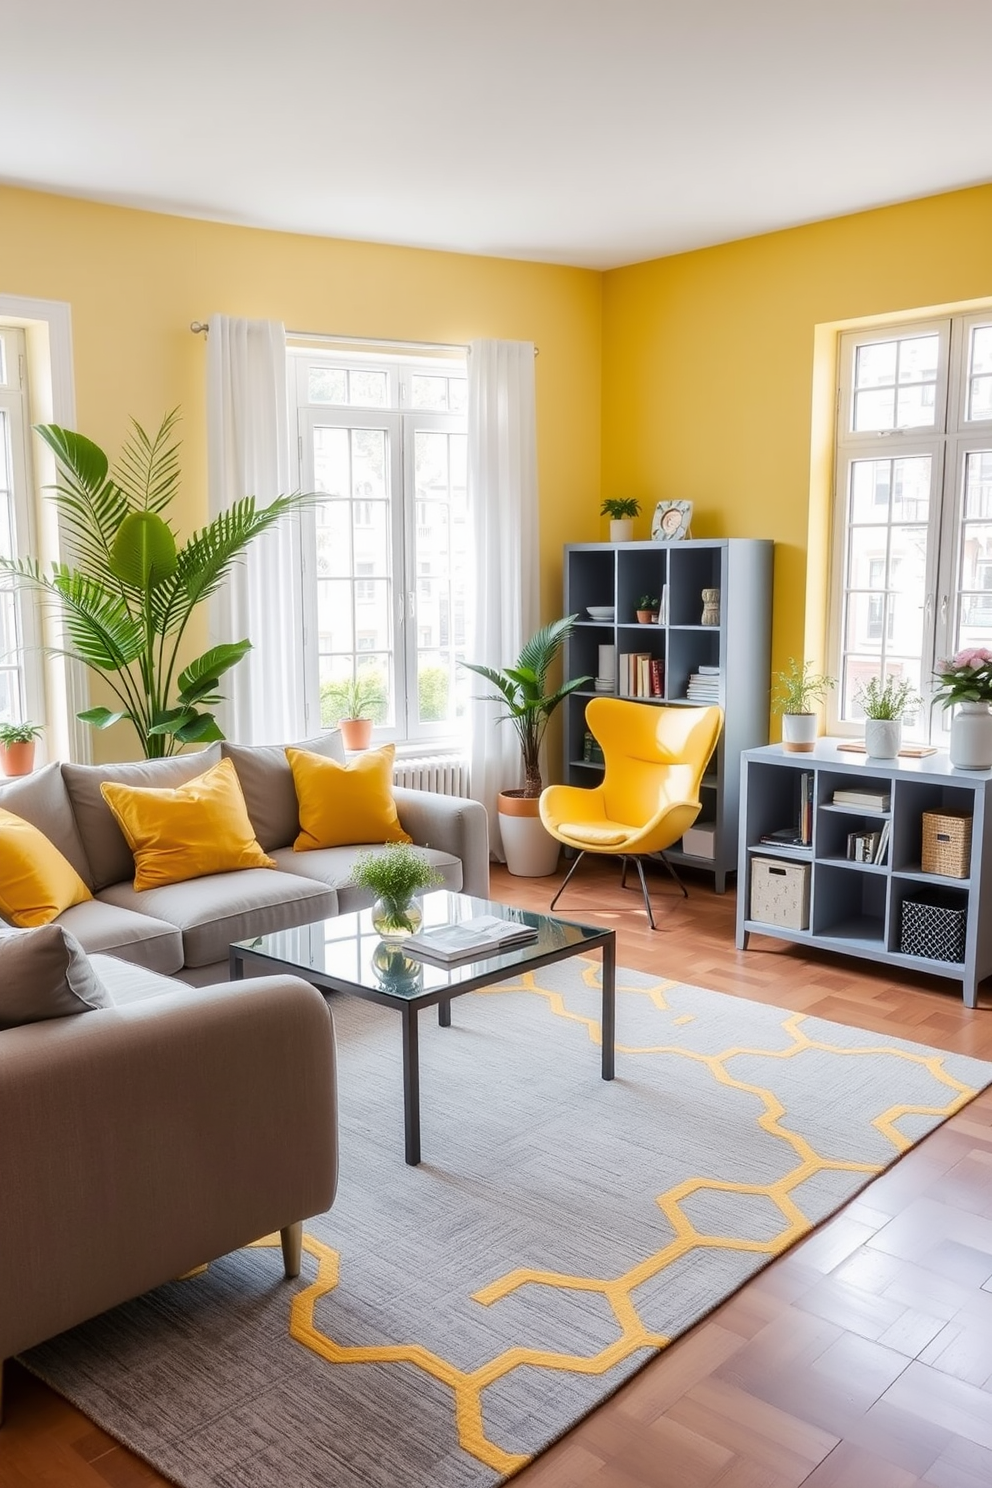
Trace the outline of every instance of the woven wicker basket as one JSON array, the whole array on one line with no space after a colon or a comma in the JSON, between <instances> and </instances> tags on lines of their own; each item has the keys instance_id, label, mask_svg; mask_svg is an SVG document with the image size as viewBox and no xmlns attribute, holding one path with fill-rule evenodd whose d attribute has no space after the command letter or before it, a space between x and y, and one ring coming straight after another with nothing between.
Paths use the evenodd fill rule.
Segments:
<instances>
[{"instance_id":1,"label":"woven wicker basket","mask_svg":"<svg viewBox=\"0 0 992 1488\"><path fill-rule=\"evenodd\" d=\"M924 812L922 816L922 869L924 873L957 878L968 878L970 871L972 828L972 816L964 813Z\"/></svg>"}]
</instances>

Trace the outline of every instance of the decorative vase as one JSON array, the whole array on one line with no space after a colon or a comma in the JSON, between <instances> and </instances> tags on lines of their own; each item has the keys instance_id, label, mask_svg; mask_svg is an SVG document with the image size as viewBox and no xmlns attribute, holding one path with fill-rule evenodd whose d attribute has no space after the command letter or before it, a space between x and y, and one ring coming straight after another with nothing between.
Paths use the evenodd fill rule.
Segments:
<instances>
[{"instance_id":1,"label":"decorative vase","mask_svg":"<svg viewBox=\"0 0 992 1488\"><path fill-rule=\"evenodd\" d=\"M354 751L364 750L370 745L373 727L373 719L340 719L338 725L345 748Z\"/></svg>"},{"instance_id":2,"label":"decorative vase","mask_svg":"<svg viewBox=\"0 0 992 1488\"><path fill-rule=\"evenodd\" d=\"M720 590L716 588L706 588L701 591L703 606L701 624L705 626L720 626Z\"/></svg>"},{"instance_id":3,"label":"decorative vase","mask_svg":"<svg viewBox=\"0 0 992 1488\"><path fill-rule=\"evenodd\" d=\"M33 771L36 747L35 740L0 745L0 767L5 775L9 777L25 776Z\"/></svg>"},{"instance_id":4,"label":"decorative vase","mask_svg":"<svg viewBox=\"0 0 992 1488\"><path fill-rule=\"evenodd\" d=\"M817 714L812 713L784 713L782 717L782 747L787 752L799 752L808 753L814 750L817 736L818 724Z\"/></svg>"},{"instance_id":5,"label":"decorative vase","mask_svg":"<svg viewBox=\"0 0 992 1488\"><path fill-rule=\"evenodd\" d=\"M377 899L372 906L371 915L373 927L387 945L396 945L414 934L420 929L423 917L421 906L413 896L402 902L388 898Z\"/></svg>"},{"instance_id":6,"label":"decorative vase","mask_svg":"<svg viewBox=\"0 0 992 1488\"><path fill-rule=\"evenodd\" d=\"M898 755L902 740L903 719L884 719L866 718L865 723L865 745L867 758L892 759Z\"/></svg>"},{"instance_id":7,"label":"decorative vase","mask_svg":"<svg viewBox=\"0 0 992 1488\"><path fill-rule=\"evenodd\" d=\"M619 543L633 540L633 518L628 518L610 519L610 541Z\"/></svg>"},{"instance_id":8,"label":"decorative vase","mask_svg":"<svg viewBox=\"0 0 992 1488\"><path fill-rule=\"evenodd\" d=\"M949 755L950 763L957 768L979 770L992 768L992 716L987 702L963 702L958 704L951 721Z\"/></svg>"}]
</instances>

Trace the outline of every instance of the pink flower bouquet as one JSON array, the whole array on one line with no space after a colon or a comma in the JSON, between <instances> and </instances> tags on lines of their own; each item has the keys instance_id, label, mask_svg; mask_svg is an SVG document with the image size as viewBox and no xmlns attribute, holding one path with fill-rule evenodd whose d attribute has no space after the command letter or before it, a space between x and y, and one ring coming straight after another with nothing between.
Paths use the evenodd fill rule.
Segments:
<instances>
[{"instance_id":1,"label":"pink flower bouquet","mask_svg":"<svg viewBox=\"0 0 992 1488\"><path fill-rule=\"evenodd\" d=\"M992 702L992 651L984 648L964 648L951 658L939 662L935 674L942 686L934 697L946 707L961 702Z\"/></svg>"}]
</instances>

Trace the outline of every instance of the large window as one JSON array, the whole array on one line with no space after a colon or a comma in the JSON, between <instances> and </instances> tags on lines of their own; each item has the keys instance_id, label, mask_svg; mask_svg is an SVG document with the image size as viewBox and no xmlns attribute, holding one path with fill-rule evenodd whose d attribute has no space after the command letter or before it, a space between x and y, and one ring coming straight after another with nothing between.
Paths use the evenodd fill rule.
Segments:
<instances>
[{"instance_id":1,"label":"large window","mask_svg":"<svg viewBox=\"0 0 992 1488\"><path fill-rule=\"evenodd\" d=\"M832 732L852 731L861 716L856 700L859 684L876 675L907 678L925 702L909 732L923 739L947 726L943 709L930 707L936 661L966 646L992 646L992 312L951 319L845 334L841 339L838 408L835 555L831 627L831 670L839 679L828 722Z\"/></svg>"},{"instance_id":2,"label":"large window","mask_svg":"<svg viewBox=\"0 0 992 1488\"><path fill-rule=\"evenodd\" d=\"M328 728L346 713L348 684L358 680L372 697L377 739L409 744L431 741L433 747L458 741L466 711L469 677L457 664L464 654L467 586L472 572L466 516L466 370L462 362L320 354L303 349L290 351L291 382L299 419L300 484L327 497L306 517L305 574L309 621L305 629L311 718Z\"/></svg>"},{"instance_id":3,"label":"large window","mask_svg":"<svg viewBox=\"0 0 992 1488\"><path fill-rule=\"evenodd\" d=\"M13 557L34 550L30 520L31 512L25 348L23 331L0 325L0 556ZM43 694L41 651L38 644L36 607L27 593L16 593L5 583L0 588L0 721L41 721Z\"/></svg>"}]
</instances>

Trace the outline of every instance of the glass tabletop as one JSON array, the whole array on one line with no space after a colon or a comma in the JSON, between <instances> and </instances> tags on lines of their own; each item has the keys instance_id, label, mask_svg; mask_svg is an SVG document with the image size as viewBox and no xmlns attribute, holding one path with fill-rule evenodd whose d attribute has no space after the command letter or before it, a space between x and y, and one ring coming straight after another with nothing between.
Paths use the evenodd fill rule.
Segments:
<instances>
[{"instance_id":1,"label":"glass tabletop","mask_svg":"<svg viewBox=\"0 0 992 1488\"><path fill-rule=\"evenodd\" d=\"M599 946L612 931L506 906L476 897L440 890L422 896L423 930L451 924L487 913L537 930L537 939L480 957L442 966L384 944L372 925L369 908L234 943L234 949L278 963L286 969L336 980L351 987L410 1001L451 989L453 995L487 975L501 977L551 956L579 952L584 945Z\"/></svg>"}]
</instances>

